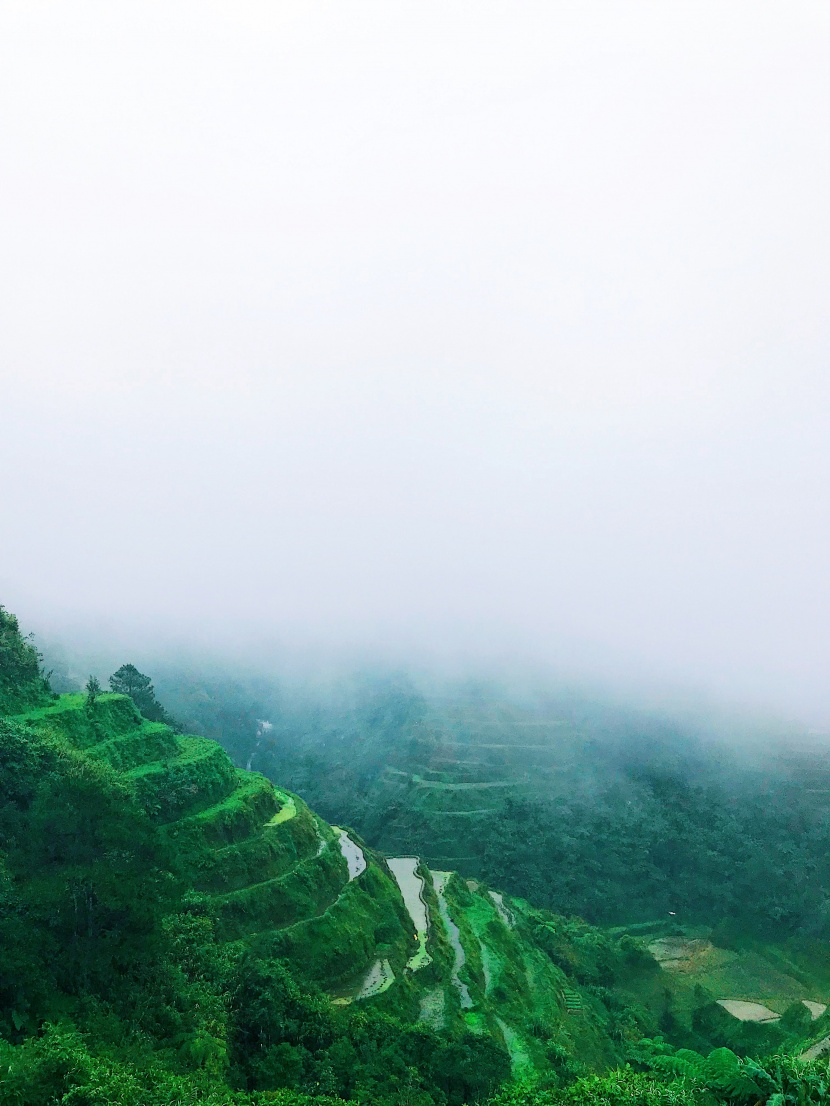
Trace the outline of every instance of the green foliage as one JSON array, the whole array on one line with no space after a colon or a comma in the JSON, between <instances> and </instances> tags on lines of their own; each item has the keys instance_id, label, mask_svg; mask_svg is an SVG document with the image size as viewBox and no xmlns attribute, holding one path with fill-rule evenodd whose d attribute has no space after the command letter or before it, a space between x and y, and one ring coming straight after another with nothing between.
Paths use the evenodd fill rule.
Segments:
<instances>
[{"instance_id":1,"label":"green foliage","mask_svg":"<svg viewBox=\"0 0 830 1106\"><path fill-rule=\"evenodd\" d=\"M92 992L120 1002L126 994L122 984L133 976L148 980L161 951L159 917L175 900L176 886L168 871L146 814L136 805L128 788L106 767L89 760L65 744L35 735L0 719L0 791L6 798L0 816L6 850L0 909L0 944L16 951L0 965L0 995L4 996L0 1019L11 1032L61 1006L60 996Z\"/></svg>"},{"instance_id":2,"label":"green foliage","mask_svg":"<svg viewBox=\"0 0 830 1106\"><path fill-rule=\"evenodd\" d=\"M173 720L158 701L150 677L142 673L133 664L124 664L108 678L112 692L129 696L144 717L149 720L174 725Z\"/></svg>"},{"instance_id":3,"label":"green foliage","mask_svg":"<svg viewBox=\"0 0 830 1106\"><path fill-rule=\"evenodd\" d=\"M521 1084L506 1088L489 1102L488 1106L713 1106L711 1097L707 1094L703 1097L699 1091L679 1083L664 1084L650 1074L636 1072L628 1068L601 1075L584 1076L566 1088L544 1088L532 1084Z\"/></svg>"},{"instance_id":4,"label":"green foliage","mask_svg":"<svg viewBox=\"0 0 830 1106\"><path fill-rule=\"evenodd\" d=\"M40 656L32 643L21 634L17 618L0 605L0 716L12 714L47 703L52 698L48 681L41 671Z\"/></svg>"},{"instance_id":5,"label":"green foliage","mask_svg":"<svg viewBox=\"0 0 830 1106\"><path fill-rule=\"evenodd\" d=\"M509 1075L509 1060L490 1038L468 1034L444 1040L424 1027L405 1028L395 1019L371 1009L348 1014L335 1010L324 996L299 987L285 964L247 958L239 965L233 993L234 1027L232 1037L232 1056L237 1081L249 1089L295 1085L311 1091L323 1091L383 1106L397 1106L402 1102L446 1102L454 1106L484 1098Z\"/></svg>"},{"instance_id":6,"label":"green foliage","mask_svg":"<svg viewBox=\"0 0 830 1106\"><path fill-rule=\"evenodd\" d=\"M805 1061L789 1055L774 1055L763 1061L739 1057L727 1048L713 1049L707 1057L688 1049L675 1050L661 1040L641 1042L638 1051L640 1062L660 1075L672 1086L681 1085L701 1096L694 1101L728 1103L737 1106L752 1106L756 1103L766 1103L770 1106L801 1105L824 1103L830 1090L830 1071L827 1060Z\"/></svg>"},{"instance_id":7,"label":"green foliage","mask_svg":"<svg viewBox=\"0 0 830 1106\"><path fill-rule=\"evenodd\" d=\"M228 1106L242 1101L228 1088L205 1073L171 1068L143 1042L133 1040L128 1048L102 1047L68 1021L48 1026L42 1036L30 1038L18 1049L0 1045L0 1086L4 1103L15 1106L119 1106Z\"/></svg>"},{"instance_id":8,"label":"green foliage","mask_svg":"<svg viewBox=\"0 0 830 1106\"><path fill-rule=\"evenodd\" d=\"M93 707L102 690L99 680L95 676L90 675L85 686L86 698L86 703L89 708Z\"/></svg>"},{"instance_id":9,"label":"green foliage","mask_svg":"<svg viewBox=\"0 0 830 1106\"><path fill-rule=\"evenodd\" d=\"M692 1084L702 1084L730 1102L755 1101L761 1094L761 1089L737 1056L729 1048L717 1048L706 1057L688 1049L681 1049L670 1054L655 1056L651 1065L655 1070Z\"/></svg>"},{"instance_id":10,"label":"green foliage","mask_svg":"<svg viewBox=\"0 0 830 1106\"><path fill-rule=\"evenodd\" d=\"M830 1079L827 1062L805 1062L791 1057L775 1056L764 1062L741 1060L727 1050L716 1050L707 1058L687 1052L674 1054L675 1065L664 1064L656 1072L640 1072L627 1068L605 1074L582 1077L564 1089L542 1087L533 1082L506 1087L490 1100L489 1106L714 1106L718 1103L733 1106L825 1106L830 1090Z\"/></svg>"}]
</instances>

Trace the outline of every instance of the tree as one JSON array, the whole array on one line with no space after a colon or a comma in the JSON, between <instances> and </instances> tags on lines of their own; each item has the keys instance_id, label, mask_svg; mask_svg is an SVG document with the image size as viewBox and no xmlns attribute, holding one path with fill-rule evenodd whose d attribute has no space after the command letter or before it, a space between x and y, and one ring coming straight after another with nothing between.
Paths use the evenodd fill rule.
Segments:
<instances>
[{"instance_id":1,"label":"tree","mask_svg":"<svg viewBox=\"0 0 830 1106\"><path fill-rule=\"evenodd\" d=\"M109 683L113 692L130 696L143 716L152 721L164 722L175 727L175 723L157 699L150 677L142 673L132 664L125 664L109 677Z\"/></svg>"},{"instance_id":2,"label":"tree","mask_svg":"<svg viewBox=\"0 0 830 1106\"><path fill-rule=\"evenodd\" d=\"M17 618L0 605L0 715L13 714L44 705L51 700L51 690L41 667L41 656L31 642L31 635L25 638L20 631Z\"/></svg>"},{"instance_id":3,"label":"tree","mask_svg":"<svg viewBox=\"0 0 830 1106\"><path fill-rule=\"evenodd\" d=\"M101 693L102 689L99 681L95 676L90 675L85 688L88 706L93 706L97 698Z\"/></svg>"},{"instance_id":4,"label":"tree","mask_svg":"<svg viewBox=\"0 0 830 1106\"><path fill-rule=\"evenodd\" d=\"M155 694L150 677L143 674L132 664L125 664L109 677L109 683L113 692L130 696L138 706L139 701L148 697L155 701Z\"/></svg>"}]
</instances>

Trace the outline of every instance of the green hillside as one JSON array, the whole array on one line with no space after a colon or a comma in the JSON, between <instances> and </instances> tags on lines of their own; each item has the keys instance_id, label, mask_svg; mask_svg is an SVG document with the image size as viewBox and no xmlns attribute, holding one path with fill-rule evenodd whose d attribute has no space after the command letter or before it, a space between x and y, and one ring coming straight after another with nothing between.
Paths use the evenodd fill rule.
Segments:
<instances>
[{"instance_id":1,"label":"green hillside","mask_svg":"<svg viewBox=\"0 0 830 1106\"><path fill-rule=\"evenodd\" d=\"M262 688L233 691L228 683L213 688L214 702L226 695L227 713L244 718L243 701L272 724L266 735L253 731L244 740L237 730L228 745L234 756L297 791L325 817L346 819L376 848L388 854L415 852L437 869L453 869L558 912L612 927L674 916L681 924L715 926L729 920L762 940L786 940L798 936L830 938L830 754L825 739L799 730L702 715L678 719L562 690L520 695L493 684L430 683L377 675L320 689L321 703L284 687L268 700ZM177 701L185 713L198 710L193 693Z\"/></svg>"},{"instance_id":2,"label":"green hillside","mask_svg":"<svg viewBox=\"0 0 830 1106\"><path fill-rule=\"evenodd\" d=\"M275 787L260 775L235 769L221 747L208 739L176 735L169 727L143 720L127 697L103 694L90 706L82 695L66 695L46 706L7 719L7 741L30 752L40 768L48 764L53 776L48 801L41 797L43 829L66 838L70 824L77 828L80 810L67 822L64 776L79 772L125 798L124 807L155 846L158 871L166 867L178 887L186 889L212 923L217 943L231 955L253 952L264 961L287 960L298 979L317 985L340 1006L370 998L376 1007L453 1034L469 1029L508 1050L517 1064L546 1069L544 1042L556 1032L570 1049L579 1047L591 1066L613 1064L622 1054L606 1035L601 1004L586 999L586 1006L596 1006L596 1018L569 1022L565 999L567 975L539 950L531 935L535 914L523 903L499 907L485 888L474 888L450 873L435 875L422 865L416 868L428 919L420 963L418 938L397 882L384 858L365 847L357 835L335 830L313 814L299 798ZM26 1006L9 1010L10 1023L37 1015ZM363 868L352 877L345 853L351 848ZM53 840L47 846L52 868L62 856ZM573 943L574 964L589 963ZM371 978L380 973L385 986L371 990ZM465 964L457 970L457 948L463 947ZM608 956L621 955L610 941ZM56 826L59 802L63 825Z\"/></svg>"},{"instance_id":3,"label":"green hillside","mask_svg":"<svg viewBox=\"0 0 830 1106\"><path fill-rule=\"evenodd\" d=\"M830 963L820 948L748 946L725 952L722 934L693 935L677 924L607 931L555 914L408 855L383 857L351 829L329 825L299 798L257 773L236 768L218 743L142 717L129 697L117 694L52 696L15 624L8 620L4 651L20 664L4 685L11 710L0 721L0 946L0 1100L21 1106L190 1103L287 1104L349 1100L386 1106L460 1106L497 1096L500 1103L667 1101L710 1101L703 1087L727 1076L737 1086L746 1064L738 1055L799 1048L828 1034L830 1017L819 1008L830 991ZM428 793L464 796L482 789L461 760L455 780L415 781ZM769 1019L747 1022L720 1002L766 1007ZM733 1049L719 1066L703 1057L724 1044Z\"/></svg>"}]
</instances>

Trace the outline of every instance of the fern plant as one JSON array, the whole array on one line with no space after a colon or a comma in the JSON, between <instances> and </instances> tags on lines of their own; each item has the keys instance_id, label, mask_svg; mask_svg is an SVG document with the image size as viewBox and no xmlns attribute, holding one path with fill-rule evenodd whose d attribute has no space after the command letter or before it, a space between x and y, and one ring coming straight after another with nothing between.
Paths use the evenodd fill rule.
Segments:
<instances>
[{"instance_id":1,"label":"fern plant","mask_svg":"<svg viewBox=\"0 0 830 1106\"><path fill-rule=\"evenodd\" d=\"M826 1060L803 1061L793 1057L775 1056L764 1062L748 1058L743 1059L727 1048L716 1048L707 1057L688 1049L674 1050L661 1040L640 1042L636 1058L657 1073L702 1095L700 1101L712 1101L730 1106L825 1106L830 1100L830 1064Z\"/></svg>"}]
</instances>

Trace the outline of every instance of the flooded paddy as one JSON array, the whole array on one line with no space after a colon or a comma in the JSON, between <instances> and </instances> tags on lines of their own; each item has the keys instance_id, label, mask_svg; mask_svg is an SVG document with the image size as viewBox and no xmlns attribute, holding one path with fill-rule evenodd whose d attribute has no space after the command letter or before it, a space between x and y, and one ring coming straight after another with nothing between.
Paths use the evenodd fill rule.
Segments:
<instances>
[{"instance_id":1,"label":"flooded paddy","mask_svg":"<svg viewBox=\"0 0 830 1106\"><path fill-rule=\"evenodd\" d=\"M280 808L266 825L279 825L293 818L297 815L297 808L295 799L291 796L275 788L275 794L282 804Z\"/></svg>"},{"instance_id":2,"label":"flooded paddy","mask_svg":"<svg viewBox=\"0 0 830 1106\"><path fill-rule=\"evenodd\" d=\"M467 986L460 978L459 972L466 962L466 956L460 940L460 932L450 915L444 892L446 885L453 873L447 872L433 872L434 885L439 901L439 909L454 952L454 963L452 977L452 982L460 997L461 1009L472 1009L473 1001Z\"/></svg>"},{"instance_id":3,"label":"flooded paddy","mask_svg":"<svg viewBox=\"0 0 830 1106\"><path fill-rule=\"evenodd\" d=\"M428 908L424 896L424 881L417 871L418 857L388 858L387 862L399 886L404 902L413 924L419 948L406 964L411 971L416 971L432 961L427 949L427 942L429 926Z\"/></svg>"},{"instance_id":4,"label":"flooded paddy","mask_svg":"<svg viewBox=\"0 0 830 1106\"><path fill-rule=\"evenodd\" d=\"M648 946L648 950L661 967L669 971L692 972L706 958L714 951L711 942L705 939L691 939L683 937L664 937L651 942Z\"/></svg>"},{"instance_id":5,"label":"flooded paddy","mask_svg":"<svg viewBox=\"0 0 830 1106\"><path fill-rule=\"evenodd\" d=\"M341 852L348 865L349 882L356 878L366 870L367 864L362 848L355 843L344 830L338 827L332 827L338 836Z\"/></svg>"},{"instance_id":6,"label":"flooded paddy","mask_svg":"<svg viewBox=\"0 0 830 1106\"><path fill-rule=\"evenodd\" d=\"M333 1005L348 1005L355 1001L359 1001L382 993L388 989L395 980L395 975L388 959L377 959L354 985L347 986L337 993L332 999Z\"/></svg>"},{"instance_id":7,"label":"flooded paddy","mask_svg":"<svg viewBox=\"0 0 830 1106\"><path fill-rule=\"evenodd\" d=\"M781 1017L777 1013L760 1003L740 1000L725 1000L718 1000L718 1004L729 1013L740 1021L763 1023L778 1021Z\"/></svg>"}]
</instances>

